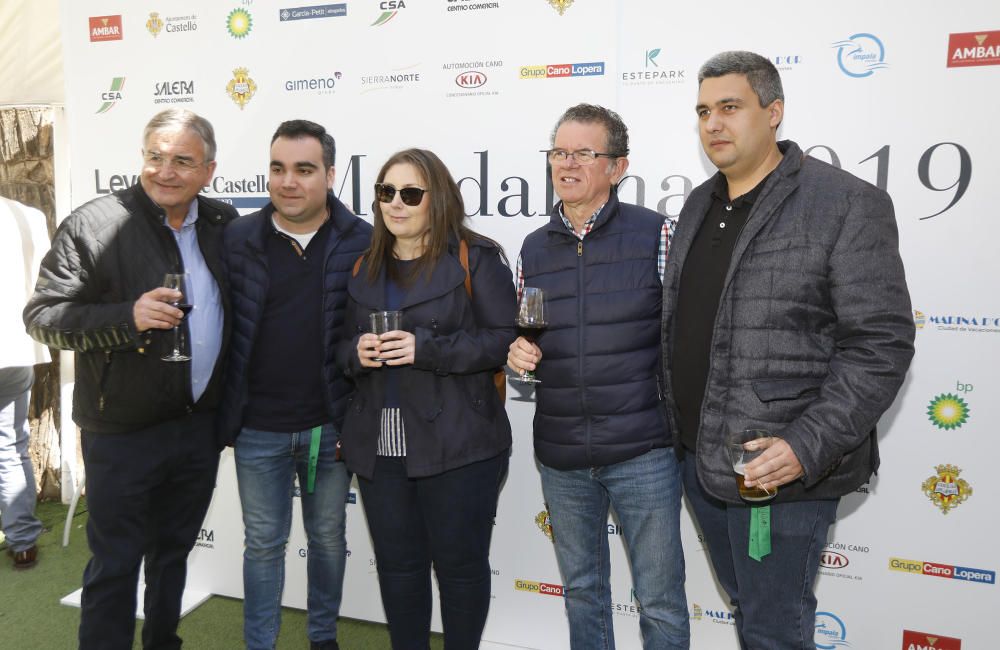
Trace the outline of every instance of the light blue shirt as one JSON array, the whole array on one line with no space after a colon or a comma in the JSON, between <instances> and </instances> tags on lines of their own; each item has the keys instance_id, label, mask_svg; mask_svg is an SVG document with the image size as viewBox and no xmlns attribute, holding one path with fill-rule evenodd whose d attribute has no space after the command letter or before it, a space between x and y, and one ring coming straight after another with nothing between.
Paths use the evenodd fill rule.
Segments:
<instances>
[{"instance_id":1,"label":"light blue shirt","mask_svg":"<svg viewBox=\"0 0 1000 650\"><path fill-rule=\"evenodd\" d=\"M195 226L198 219L198 203L196 198L192 203L179 231L170 228L179 249L184 269L189 274L192 294L189 298L193 308L187 319L191 354L191 390L194 401L198 400L204 392L211 378L222 344L223 312L219 287L206 262L199 246Z\"/></svg>"}]
</instances>

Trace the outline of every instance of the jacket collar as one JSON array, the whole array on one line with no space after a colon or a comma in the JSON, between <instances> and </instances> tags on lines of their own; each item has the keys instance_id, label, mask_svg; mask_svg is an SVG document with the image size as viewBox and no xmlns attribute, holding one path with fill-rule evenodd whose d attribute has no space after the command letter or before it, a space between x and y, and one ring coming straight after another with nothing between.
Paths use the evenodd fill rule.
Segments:
<instances>
[{"instance_id":1,"label":"jacket collar","mask_svg":"<svg viewBox=\"0 0 1000 650\"><path fill-rule=\"evenodd\" d=\"M618 209L619 201L616 193L613 188L609 194L609 198L597 215L594 223L589 232L593 232L601 227L611 219ZM546 228L549 233L572 235L566 227L561 214L562 203L561 201L553 207L552 214Z\"/></svg>"},{"instance_id":2,"label":"jacket collar","mask_svg":"<svg viewBox=\"0 0 1000 650\"><path fill-rule=\"evenodd\" d=\"M328 241L327 253L329 252L342 240L344 235L356 226L358 219L349 210L331 191L327 193L327 206L330 212L329 223L333 230ZM258 227L252 229L246 242L249 248L259 253L264 253L266 245L266 238L272 227L271 222L275 209L274 203L268 202L261 210L250 216L259 220Z\"/></svg>"},{"instance_id":3,"label":"jacket collar","mask_svg":"<svg viewBox=\"0 0 1000 650\"><path fill-rule=\"evenodd\" d=\"M403 309L431 300L451 292L465 283L465 271L458 258L458 241L453 237L449 242L448 252L436 263L429 279L422 273L408 289L401 307ZM350 295L363 307L371 309L383 309L385 304L386 271L382 269L375 283L367 282L367 260L362 263L356 276L352 277L349 286Z\"/></svg>"},{"instance_id":4,"label":"jacket collar","mask_svg":"<svg viewBox=\"0 0 1000 650\"><path fill-rule=\"evenodd\" d=\"M130 199L135 203L136 207L142 214L146 215L158 225L164 225L166 216L165 210L151 199L145 191L140 181L136 181L128 190ZM216 224L221 224L222 218L220 211L206 200L202 195L198 194L194 199L197 203L197 216L196 227L201 230L207 223Z\"/></svg>"}]
</instances>

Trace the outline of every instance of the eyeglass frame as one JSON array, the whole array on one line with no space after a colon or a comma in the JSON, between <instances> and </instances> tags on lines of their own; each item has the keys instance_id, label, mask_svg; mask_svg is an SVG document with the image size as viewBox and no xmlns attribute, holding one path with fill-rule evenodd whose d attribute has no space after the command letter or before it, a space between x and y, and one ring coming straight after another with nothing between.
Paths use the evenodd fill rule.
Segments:
<instances>
[{"instance_id":1,"label":"eyeglass frame","mask_svg":"<svg viewBox=\"0 0 1000 650\"><path fill-rule=\"evenodd\" d=\"M426 189L412 186L397 189L394 185L382 182L375 182L374 187L376 200L380 203L391 204L398 193L402 202L406 205L412 207L416 207L422 202L424 194L430 191ZM388 200L382 200L380 193L382 192L381 188L388 188L392 190L392 193ZM419 192L417 202L410 202L404 196L403 192L407 192L412 196L413 192Z\"/></svg>"},{"instance_id":2,"label":"eyeglass frame","mask_svg":"<svg viewBox=\"0 0 1000 650\"><path fill-rule=\"evenodd\" d=\"M597 159L603 157L611 159L626 157L628 156L628 151L621 153L608 153L598 152L591 149L582 149L573 151L569 151L559 148L542 150L546 155L547 161L551 164L554 162L563 163L572 158L578 165L585 166L590 166L597 162ZM576 157L581 154L588 154L593 157L593 160L586 162ZM560 152L564 158L553 161L552 157L556 152Z\"/></svg>"},{"instance_id":3,"label":"eyeglass frame","mask_svg":"<svg viewBox=\"0 0 1000 650\"><path fill-rule=\"evenodd\" d=\"M150 151L143 150L143 159L145 164L155 169L160 170L166 167L171 167L180 173L192 173L210 161L204 161L196 162L185 157L168 157L157 151L150 150Z\"/></svg>"}]
</instances>

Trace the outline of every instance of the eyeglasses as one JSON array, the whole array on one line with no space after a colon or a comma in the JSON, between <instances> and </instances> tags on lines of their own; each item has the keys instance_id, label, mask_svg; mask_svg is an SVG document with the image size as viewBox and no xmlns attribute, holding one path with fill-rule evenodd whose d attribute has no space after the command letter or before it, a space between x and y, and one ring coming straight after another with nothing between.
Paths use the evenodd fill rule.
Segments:
<instances>
[{"instance_id":1,"label":"eyeglasses","mask_svg":"<svg viewBox=\"0 0 1000 650\"><path fill-rule=\"evenodd\" d=\"M422 201L423 196L428 190L416 187L405 187L398 190L401 199L404 204L411 207L419 205ZM377 200L382 203L392 203L398 189L392 185L384 183L376 183L374 187Z\"/></svg>"},{"instance_id":2,"label":"eyeglasses","mask_svg":"<svg viewBox=\"0 0 1000 650\"><path fill-rule=\"evenodd\" d=\"M574 159L578 164L584 166L591 165L600 157L615 158L622 157L628 154L606 153L601 153L586 149L574 151L567 151L563 149L546 150L548 161L551 163L561 163L565 162L570 158Z\"/></svg>"},{"instance_id":3,"label":"eyeglasses","mask_svg":"<svg viewBox=\"0 0 1000 650\"><path fill-rule=\"evenodd\" d=\"M189 158L179 157L172 158L163 156L160 152L154 151L144 152L144 159L147 166L158 170L167 167L172 167L177 171L181 173L186 173L193 172L204 164L203 162L197 162Z\"/></svg>"}]
</instances>

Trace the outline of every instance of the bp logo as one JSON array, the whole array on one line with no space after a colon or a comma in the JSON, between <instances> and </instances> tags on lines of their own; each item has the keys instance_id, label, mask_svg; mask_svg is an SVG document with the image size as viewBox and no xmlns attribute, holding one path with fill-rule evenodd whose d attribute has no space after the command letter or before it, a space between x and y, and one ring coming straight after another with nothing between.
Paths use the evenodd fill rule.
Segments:
<instances>
[{"instance_id":1,"label":"bp logo","mask_svg":"<svg viewBox=\"0 0 1000 650\"><path fill-rule=\"evenodd\" d=\"M549 512L546 503L546 508L541 511L536 515L534 520L536 525L539 529L542 532L551 540L553 535Z\"/></svg>"},{"instance_id":2,"label":"bp logo","mask_svg":"<svg viewBox=\"0 0 1000 650\"><path fill-rule=\"evenodd\" d=\"M249 34L252 28L252 18L249 12L242 8L238 8L231 11L227 16L226 25L228 31L231 36L238 39L243 39Z\"/></svg>"},{"instance_id":3,"label":"bp logo","mask_svg":"<svg viewBox=\"0 0 1000 650\"><path fill-rule=\"evenodd\" d=\"M948 393L939 395L932 399L928 407L927 414L932 424L941 429L951 430L959 428L967 422L970 413L968 405L963 399L953 394Z\"/></svg>"},{"instance_id":4,"label":"bp logo","mask_svg":"<svg viewBox=\"0 0 1000 650\"><path fill-rule=\"evenodd\" d=\"M956 507L967 500L973 493L972 488L966 480L958 478L962 470L954 465L944 464L935 467L936 474L929 477L922 483L922 490L934 505L941 509L944 514L948 514L951 509Z\"/></svg>"},{"instance_id":5,"label":"bp logo","mask_svg":"<svg viewBox=\"0 0 1000 650\"><path fill-rule=\"evenodd\" d=\"M248 68L241 67L233 70L234 77L228 83L226 89L233 101L238 104L241 110L245 107L257 90L257 86L255 82L248 74Z\"/></svg>"}]
</instances>

